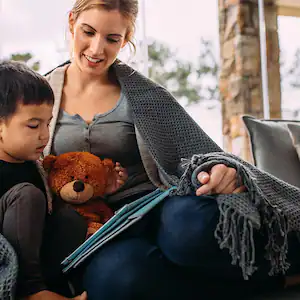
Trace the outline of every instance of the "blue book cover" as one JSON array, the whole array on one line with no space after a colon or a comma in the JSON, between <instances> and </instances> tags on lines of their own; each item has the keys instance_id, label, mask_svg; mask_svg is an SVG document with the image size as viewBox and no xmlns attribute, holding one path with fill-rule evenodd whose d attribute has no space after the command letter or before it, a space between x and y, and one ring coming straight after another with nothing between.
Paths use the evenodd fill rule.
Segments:
<instances>
[{"instance_id":1,"label":"blue book cover","mask_svg":"<svg viewBox=\"0 0 300 300\"><path fill-rule=\"evenodd\" d=\"M106 243L118 235L138 221L158 204L166 198L175 187L173 187L165 191L158 189L124 206L107 222L96 232L81 245L62 262L63 272L67 273L70 269L75 268L79 265L92 254Z\"/></svg>"}]
</instances>

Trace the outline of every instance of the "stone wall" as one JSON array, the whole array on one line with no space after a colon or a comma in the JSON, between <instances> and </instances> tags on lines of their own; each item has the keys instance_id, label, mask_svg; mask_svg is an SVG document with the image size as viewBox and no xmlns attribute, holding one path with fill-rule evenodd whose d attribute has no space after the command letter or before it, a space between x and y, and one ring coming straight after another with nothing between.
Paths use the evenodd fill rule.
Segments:
<instances>
[{"instance_id":1,"label":"stone wall","mask_svg":"<svg viewBox=\"0 0 300 300\"><path fill-rule=\"evenodd\" d=\"M240 117L245 114L251 115L259 118L263 118L263 107L261 77L259 25L258 4L258 0L219 0L219 23L220 43L221 65L219 85L222 104L224 147L227 151L231 152L251 162L248 138ZM280 85L279 62L279 52L277 28L277 16L275 4L271 1L265 1L265 6L268 58L269 80L271 117L280 118Z\"/></svg>"}]
</instances>

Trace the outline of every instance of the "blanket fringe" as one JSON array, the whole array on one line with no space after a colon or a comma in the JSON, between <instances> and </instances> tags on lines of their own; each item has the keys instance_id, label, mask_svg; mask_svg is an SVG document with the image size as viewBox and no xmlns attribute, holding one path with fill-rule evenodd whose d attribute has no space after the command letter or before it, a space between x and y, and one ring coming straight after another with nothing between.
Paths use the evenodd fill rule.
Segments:
<instances>
[{"instance_id":1,"label":"blanket fringe","mask_svg":"<svg viewBox=\"0 0 300 300\"><path fill-rule=\"evenodd\" d=\"M216 228L215 232L215 236L219 244L221 249L227 248L232 258L232 264L235 265L238 263L242 270L243 276L245 280L248 280L250 276L254 273L257 268L254 264L255 264L255 247L253 233L253 227L251 223L248 219L243 217L236 211L229 206L224 203L219 205L220 213L219 222Z\"/></svg>"},{"instance_id":2,"label":"blanket fringe","mask_svg":"<svg viewBox=\"0 0 300 300\"><path fill-rule=\"evenodd\" d=\"M186 159L182 159L183 162L184 160L184 165L182 166L186 169L180 179L179 183L176 190L172 191L171 190L171 195L175 195L182 196L192 194L194 189L191 178L192 178L192 174L195 167L195 164L194 164L190 161Z\"/></svg>"},{"instance_id":3,"label":"blanket fringe","mask_svg":"<svg viewBox=\"0 0 300 300\"><path fill-rule=\"evenodd\" d=\"M232 258L232 264L234 265L238 264L242 270L243 277L246 281L257 269L255 265L255 253L254 230L253 225L250 220L242 216L230 206L223 202L219 204L220 213L219 222L215 231L215 236L219 244L221 249L227 248ZM264 222L264 228L268 238L268 242L265 248L266 253L265 258L270 262L271 268L269 274L271 276L278 274L284 274L290 265L287 261L287 256L288 244L287 240L288 224L286 218L276 209L274 207L266 206L265 210L266 214Z\"/></svg>"},{"instance_id":4,"label":"blanket fringe","mask_svg":"<svg viewBox=\"0 0 300 300\"><path fill-rule=\"evenodd\" d=\"M267 239L267 244L265 247L265 258L270 261L271 268L269 274L270 276L286 272L290 265L287 261L288 242L287 235L289 231L287 219L277 206L272 205L260 190L253 175L249 173L239 165L235 166L239 178L243 178L243 183L246 187L249 197L250 202L256 207L260 215L260 222L256 224L246 216L242 215L229 204L223 201L218 201L220 214L218 223L214 234L218 242L221 249L227 248L232 258L232 265L239 265L242 270L244 279L247 280L258 269L255 265L255 253L254 230L258 229L266 235ZM191 160L184 160L185 171L181 178L177 189L173 194L182 195L193 194L197 183L196 176L201 169L205 169L209 164L214 165L215 161L204 162L201 155L194 155Z\"/></svg>"},{"instance_id":5,"label":"blanket fringe","mask_svg":"<svg viewBox=\"0 0 300 300\"><path fill-rule=\"evenodd\" d=\"M289 231L287 218L284 215L276 206L272 206L267 204L262 215L264 216L263 225L264 223L264 228L268 237L268 242L265 248L266 252L265 258L270 261L271 267L269 274L271 276L281 273L285 273L290 266L291 265L287 262L288 242L288 231Z\"/></svg>"},{"instance_id":6,"label":"blanket fringe","mask_svg":"<svg viewBox=\"0 0 300 300\"><path fill-rule=\"evenodd\" d=\"M287 219L277 206L271 204L264 194L256 184L256 179L245 172L244 169L239 166L237 172L240 178L244 178L244 183L249 194L250 200L257 208L260 213L260 217L263 229L261 228L269 239L265 248L266 253L265 258L270 261L271 268L269 274L270 276L286 272L290 265L287 261L287 252L288 246L287 235L289 230Z\"/></svg>"}]
</instances>

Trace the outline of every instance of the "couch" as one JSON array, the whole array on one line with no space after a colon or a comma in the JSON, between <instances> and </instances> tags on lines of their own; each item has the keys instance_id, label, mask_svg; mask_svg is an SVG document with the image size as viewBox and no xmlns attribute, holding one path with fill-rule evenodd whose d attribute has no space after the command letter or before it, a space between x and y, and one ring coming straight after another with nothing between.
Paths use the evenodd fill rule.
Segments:
<instances>
[{"instance_id":1,"label":"couch","mask_svg":"<svg viewBox=\"0 0 300 300\"><path fill-rule=\"evenodd\" d=\"M249 134L250 142L250 147L252 154L254 164L262 170L266 171L283 180L291 184L300 188L300 121L276 120L262 120L254 118L250 116L243 116L242 120L243 120L245 127ZM300 286L292 289L279 292L272 292L255 298L252 300L300 300Z\"/></svg>"}]
</instances>

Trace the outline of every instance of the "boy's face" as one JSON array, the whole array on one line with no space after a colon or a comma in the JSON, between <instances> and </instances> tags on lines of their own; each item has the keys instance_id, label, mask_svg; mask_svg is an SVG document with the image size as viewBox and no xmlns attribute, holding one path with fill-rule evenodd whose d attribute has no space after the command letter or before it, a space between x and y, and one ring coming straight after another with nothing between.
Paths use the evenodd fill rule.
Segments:
<instances>
[{"instance_id":1,"label":"boy's face","mask_svg":"<svg viewBox=\"0 0 300 300\"><path fill-rule=\"evenodd\" d=\"M0 159L10 162L22 162L26 160L37 160L40 156L49 140L49 126L52 116L52 110L53 106L48 104L34 105L24 105L19 102L16 112L8 119L0 121Z\"/></svg>"}]
</instances>

